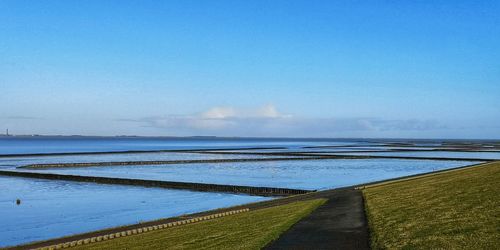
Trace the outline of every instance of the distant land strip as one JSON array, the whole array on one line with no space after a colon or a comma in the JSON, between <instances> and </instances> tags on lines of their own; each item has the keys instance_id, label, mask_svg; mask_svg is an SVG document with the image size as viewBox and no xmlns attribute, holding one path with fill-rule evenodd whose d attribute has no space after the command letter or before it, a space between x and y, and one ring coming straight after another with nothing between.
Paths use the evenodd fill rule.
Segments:
<instances>
[{"instance_id":1,"label":"distant land strip","mask_svg":"<svg viewBox=\"0 0 500 250\"><path fill-rule=\"evenodd\" d=\"M279 196L287 196L315 192L315 190L307 190L283 188L246 186L234 185L211 184L203 183L180 182L153 180L131 179L123 178L103 177L72 175L68 175L45 173L26 172L14 171L0 171L0 175L8 176L43 179L68 181L85 182L104 184L124 185L135 186L152 187L172 189L178 189L203 192L213 192L230 193L272 197Z\"/></svg>"}]
</instances>

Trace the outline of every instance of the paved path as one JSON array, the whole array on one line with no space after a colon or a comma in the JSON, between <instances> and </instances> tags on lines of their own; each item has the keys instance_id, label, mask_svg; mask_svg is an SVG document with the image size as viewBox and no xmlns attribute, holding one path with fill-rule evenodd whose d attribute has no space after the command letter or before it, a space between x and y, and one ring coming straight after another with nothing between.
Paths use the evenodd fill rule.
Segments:
<instances>
[{"instance_id":1,"label":"paved path","mask_svg":"<svg viewBox=\"0 0 500 250\"><path fill-rule=\"evenodd\" d=\"M329 200L309 215L294 225L277 240L269 244L265 249L349 249L369 249L369 238L368 227L365 216L364 211L363 199L361 191L352 189L343 189L328 196Z\"/></svg>"}]
</instances>

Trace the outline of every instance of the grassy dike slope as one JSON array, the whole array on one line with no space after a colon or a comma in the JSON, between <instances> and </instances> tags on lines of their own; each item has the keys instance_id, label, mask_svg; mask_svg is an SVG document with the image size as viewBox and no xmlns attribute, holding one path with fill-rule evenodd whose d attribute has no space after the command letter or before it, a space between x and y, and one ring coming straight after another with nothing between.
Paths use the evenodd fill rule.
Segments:
<instances>
[{"instance_id":1,"label":"grassy dike slope","mask_svg":"<svg viewBox=\"0 0 500 250\"><path fill-rule=\"evenodd\" d=\"M78 247L71 249L260 249L268 243L276 238L303 217L309 214L326 201L325 199L315 199L317 200L301 201L279 206L262 209L225 217L213 220L180 226L111 240Z\"/></svg>"},{"instance_id":2,"label":"grassy dike slope","mask_svg":"<svg viewBox=\"0 0 500 250\"><path fill-rule=\"evenodd\" d=\"M500 249L500 162L494 162L478 166L429 175L423 177L368 187L363 190L366 210L371 232L372 249Z\"/></svg>"}]
</instances>

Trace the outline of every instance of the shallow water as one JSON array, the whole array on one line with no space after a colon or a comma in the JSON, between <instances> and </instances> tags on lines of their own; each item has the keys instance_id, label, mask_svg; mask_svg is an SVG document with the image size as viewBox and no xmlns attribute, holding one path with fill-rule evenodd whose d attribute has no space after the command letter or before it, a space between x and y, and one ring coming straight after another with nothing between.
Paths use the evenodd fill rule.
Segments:
<instances>
[{"instance_id":1,"label":"shallow water","mask_svg":"<svg viewBox=\"0 0 500 250\"><path fill-rule=\"evenodd\" d=\"M86 155L51 156L19 157L0 157L0 169L5 169L34 164L61 163L94 162L132 161L162 161L185 160L204 160L227 159L256 158L278 158L281 156L263 155L239 154L213 154L191 153L160 152L162 153L146 153L124 154L108 154Z\"/></svg>"},{"instance_id":2,"label":"shallow water","mask_svg":"<svg viewBox=\"0 0 500 250\"><path fill-rule=\"evenodd\" d=\"M0 154L19 154L42 153L81 152L99 152L118 151L141 150L164 150L187 149L243 148L260 147L285 147L298 148L313 145L352 145L358 143L359 140L347 139L308 139L264 138L233 138L189 137L172 138L164 137L92 137L48 136L38 137L0 137Z\"/></svg>"},{"instance_id":3,"label":"shallow water","mask_svg":"<svg viewBox=\"0 0 500 250\"><path fill-rule=\"evenodd\" d=\"M18 244L64 236L128 224L214 209L270 199L266 197L229 194L185 191L156 188L147 188L117 185L106 185L61 181L53 181L11 177L0 177L0 216L1 220L0 235L0 247L10 246ZM20 199L22 204L16 205L16 199Z\"/></svg>"},{"instance_id":4,"label":"shallow water","mask_svg":"<svg viewBox=\"0 0 500 250\"><path fill-rule=\"evenodd\" d=\"M384 159L336 160L313 160L258 162L204 164L178 164L147 166L131 166L95 167L37 170L42 172L109 177L134 178L139 179L209 183L239 185L292 188L313 190L318 189L327 189L364 183L415 174L456 167L472 164L474 162L456 161L438 161L404 160Z\"/></svg>"},{"instance_id":5,"label":"shallow water","mask_svg":"<svg viewBox=\"0 0 500 250\"><path fill-rule=\"evenodd\" d=\"M308 148L301 147L297 148L293 148L273 149L258 149L236 150L227 150L221 151L213 150L208 152L230 152L253 153L283 153L290 152L295 153L324 152L336 152L355 151L353 152L360 151L384 151L389 150L383 147L328 147Z\"/></svg>"},{"instance_id":6,"label":"shallow water","mask_svg":"<svg viewBox=\"0 0 500 250\"><path fill-rule=\"evenodd\" d=\"M359 153L340 153L338 154L359 155L364 155L387 156L397 156L418 157L431 157L454 158L459 158L482 159L500 159L500 152L460 152L454 151L456 152L446 151L420 151L416 152L381 152Z\"/></svg>"}]
</instances>

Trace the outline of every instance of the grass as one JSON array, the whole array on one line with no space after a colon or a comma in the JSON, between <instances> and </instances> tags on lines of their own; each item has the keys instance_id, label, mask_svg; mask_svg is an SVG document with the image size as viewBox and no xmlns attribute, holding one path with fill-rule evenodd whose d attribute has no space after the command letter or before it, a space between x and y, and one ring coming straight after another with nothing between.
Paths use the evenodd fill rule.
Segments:
<instances>
[{"instance_id":1,"label":"grass","mask_svg":"<svg viewBox=\"0 0 500 250\"><path fill-rule=\"evenodd\" d=\"M303 217L309 214L326 201L323 199L301 201L279 206L262 209L220 218L218 219L149 232L143 234L130 236L92 244L74 248L77 249L260 249L268 243L275 239Z\"/></svg>"},{"instance_id":2,"label":"grass","mask_svg":"<svg viewBox=\"0 0 500 250\"><path fill-rule=\"evenodd\" d=\"M372 249L500 249L500 162L494 162L474 167L431 175L417 178L370 187L363 190L366 210L371 232Z\"/></svg>"}]
</instances>

